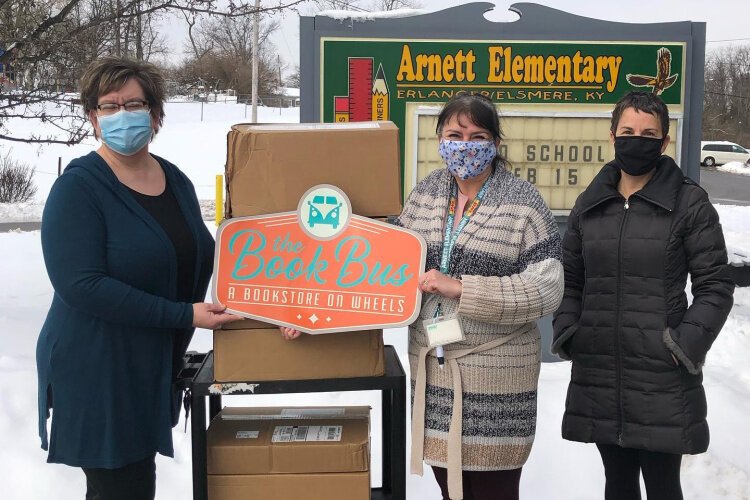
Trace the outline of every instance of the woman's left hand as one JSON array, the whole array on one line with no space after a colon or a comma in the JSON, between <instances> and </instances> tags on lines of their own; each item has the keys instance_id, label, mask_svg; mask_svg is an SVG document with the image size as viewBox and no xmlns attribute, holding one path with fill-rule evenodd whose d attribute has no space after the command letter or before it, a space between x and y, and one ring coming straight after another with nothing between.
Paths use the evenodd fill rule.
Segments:
<instances>
[{"instance_id":1,"label":"woman's left hand","mask_svg":"<svg viewBox=\"0 0 750 500\"><path fill-rule=\"evenodd\" d=\"M448 298L459 298L462 293L462 283L458 280L445 275L435 269L431 269L419 277L419 287L422 292L427 293L435 293Z\"/></svg>"},{"instance_id":2,"label":"woman's left hand","mask_svg":"<svg viewBox=\"0 0 750 500\"><path fill-rule=\"evenodd\" d=\"M286 340L293 340L298 338L304 333L300 331L292 328L281 326L280 329L282 337Z\"/></svg>"}]
</instances>

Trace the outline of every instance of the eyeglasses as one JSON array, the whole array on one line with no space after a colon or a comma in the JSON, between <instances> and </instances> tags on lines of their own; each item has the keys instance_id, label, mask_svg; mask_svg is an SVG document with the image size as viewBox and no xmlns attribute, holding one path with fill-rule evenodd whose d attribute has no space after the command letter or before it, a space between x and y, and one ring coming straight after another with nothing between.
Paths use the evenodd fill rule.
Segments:
<instances>
[{"instance_id":1,"label":"eyeglasses","mask_svg":"<svg viewBox=\"0 0 750 500\"><path fill-rule=\"evenodd\" d=\"M121 109L131 112L135 112L143 110L149 110L149 105L147 101L143 100L132 100L134 101L129 101L124 104L109 103L97 104L96 109L103 115L111 115L117 113Z\"/></svg>"}]
</instances>

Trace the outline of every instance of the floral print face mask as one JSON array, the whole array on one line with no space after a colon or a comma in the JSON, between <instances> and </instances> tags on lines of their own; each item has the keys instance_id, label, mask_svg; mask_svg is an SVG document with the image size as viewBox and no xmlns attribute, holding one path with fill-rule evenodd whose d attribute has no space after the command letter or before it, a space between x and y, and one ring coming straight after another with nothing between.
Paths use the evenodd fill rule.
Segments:
<instances>
[{"instance_id":1,"label":"floral print face mask","mask_svg":"<svg viewBox=\"0 0 750 500\"><path fill-rule=\"evenodd\" d=\"M496 147L494 141L455 141L442 139L439 145L439 153L451 174L463 180L479 176L491 165L497 153Z\"/></svg>"}]
</instances>

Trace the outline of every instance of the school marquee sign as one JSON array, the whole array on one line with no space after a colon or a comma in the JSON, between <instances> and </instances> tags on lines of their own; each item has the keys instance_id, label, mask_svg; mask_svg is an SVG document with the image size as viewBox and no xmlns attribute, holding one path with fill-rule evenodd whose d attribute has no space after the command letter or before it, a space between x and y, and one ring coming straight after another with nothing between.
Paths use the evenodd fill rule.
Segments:
<instances>
[{"instance_id":1,"label":"school marquee sign","mask_svg":"<svg viewBox=\"0 0 750 500\"><path fill-rule=\"evenodd\" d=\"M705 23L685 21L637 24L598 20L531 3L516 3L508 9L518 14L516 21L494 22L485 15L496 7L491 3L479 2L406 17L340 19L323 16L301 17L301 122L330 122L390 120L399 126L402 149L403 197L432 170L444 167L437 153L436 116L441 106L458 92L482 93L495 102L502 117L504 137L503 152L508 156L512 173L534 184L557 216L565 217L580 193L586 188L604 163L613 159L614 152L609 141L609 122L614 103L629 90L657 93L669 106L671 143L666 153L672 155L687 174L697 180L700 176L698 147L701 139L702 86L705 46Z\"/></svg>"},{"instance_id":2,"label":"school marquee sign","mask_svg":"<svg viewBox=\"0 0 750 500\"><path fill-rule=\"evenodd\" d=\"M323 38L321 42L322 64L321 107L323 122L392 120L399 126L403 147L404 197L431 170L442 167L435 142L434 115L441 104L458 92L480 92L499 104L505 136L500 152L511 161L513 173L535 185L552 210L567 211L603 165L614 157L609 140L609 118L612 105L628 90L641 89L659 94L675 112L681 110L684 98L685 45L681 43L611 43L578 41L574 42L357 39ZM680 157L674 145L667 153ZM676 136L678 123L674 121L672 135Z\"/></svg>"},{"instance_id":3,"label":"school marquee sign","mask_svg":"<svg viewBox=\"0 0 750 500\"><path fill-rule=\"evenodd\" d=\"M391 120L404 126L404 105L407 101L444 102L457 92L466 91L483 93L498 103L557 104L612 104L628 90L641 89L656 92L670 105L681 105L683 98L684 44L671 43L526 42L512 41L482 42L478 41L350 39L327 38L321 40L323 84L321 91L323 121Z\"/></svg>"}]
</instances>

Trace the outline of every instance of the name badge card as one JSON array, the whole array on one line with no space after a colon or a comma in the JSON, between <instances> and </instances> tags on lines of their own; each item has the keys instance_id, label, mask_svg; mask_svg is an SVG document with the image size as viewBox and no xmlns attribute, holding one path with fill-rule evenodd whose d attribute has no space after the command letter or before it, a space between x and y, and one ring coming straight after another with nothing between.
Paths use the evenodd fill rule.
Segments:
<instances>
[{"instance_id":1,"label":"name badge card","mask_svg":"<svg viewBox=\"0 0 750 500\"><path fill-rule=\"evenodd\" d=\"M431 348L456 342L463 341L465 337L459 318L457 314L452 314L444 316L438 316L434 318L422 321L427 335L428 345Z\"/></svg>"}]
</instances>

